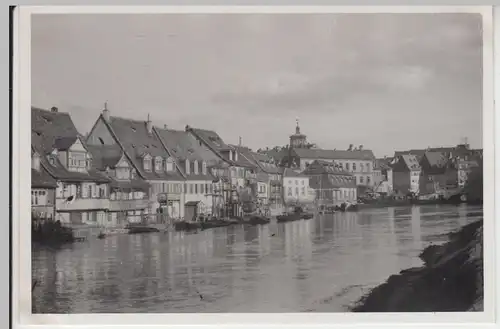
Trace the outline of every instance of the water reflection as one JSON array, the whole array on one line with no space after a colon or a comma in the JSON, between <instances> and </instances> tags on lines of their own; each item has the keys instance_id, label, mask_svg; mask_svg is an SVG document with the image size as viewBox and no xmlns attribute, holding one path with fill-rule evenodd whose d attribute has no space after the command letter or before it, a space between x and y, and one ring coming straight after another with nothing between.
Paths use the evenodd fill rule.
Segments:
<instances>
[{"instance_id":1,"label":"water reflection","mask_svg":"<svg viewBox=\"0 0 500 329\"><path fill-rule=\"evenodd\" d=\"M33 253L33 274L40 282L33 296L33 311L38 312L107 312L292 312L308 310L317 311L341 311L363 294L363 290L384 281L387 277L403 269L420 265L418 255L429 243L439 241L443 234L482 217L482 208L461 206L424 206L366 210L355 213L339 213L319 216L313 219L286 223L273 223L263 226L234 226L192 233L172 232L166 234L124 235L78 244L58 251L35 249Z\"/></svg>"}]
</instances>

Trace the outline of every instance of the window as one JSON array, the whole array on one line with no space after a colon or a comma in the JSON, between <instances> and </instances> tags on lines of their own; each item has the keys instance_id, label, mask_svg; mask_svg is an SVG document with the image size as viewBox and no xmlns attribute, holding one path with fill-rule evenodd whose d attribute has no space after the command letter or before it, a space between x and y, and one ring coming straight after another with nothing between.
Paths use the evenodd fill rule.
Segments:
<instances>
[{"instance_id":1,"label":"window","mask_svg":"<svg viewBox=\"0 0 500 329\"><path fill-rule=\"evenodd\" d=\"M183 185L183 193L186 194L188 193L187 186L189 184L185 183Z\"/></svg>"},{"instance_id":2,"label":"window","mask_svg":"<svg viewBox=\"0 0 500 329\"><path fill-rule=\"evenodd\" d=\"M344 190L344 198L348 198L348 191L346 190Z\"/></svg>"},{"instance_id":3,"label":"window","mask_svg":"<svg viewBox=\"0 0 500 329\"><path fill-rule=\"evenodd\" d=\"M151 158L149 157L145 157L143 161L143 166L145 171L151 171Z\"/></svg>"},{"instance_id":4,"label":"window","mask_svg":"<svg viewBox=\"0 0 500 329\"><path fill-rule=\"evenodd\" d=\"M302 195L305 196L305 187L302 187L301 192Z\"/></svg>"},{"instance_id":5,"label":"window","mask_svg":"<svg viewBox=\"0 0 500 329\"><path fill-rule=\"evenodd\" d=\"M288 196L292 196L292 187L288 187Z\"/></svg>"},{"instance_id":6,"label":"window","mask_svg":"<svg viewBox=\"0 0 500 329\"><path fill-rule=\"evenodd\" d=\"M194 163L194 173L196 176L199 172L199 164L197 160L195 160Z\"/></svg>"},{"instance_id":7,"label":"window","mask_svg":"<svg viewBox=\"0 0 500 329\"><path fill-rule=\"evenodd\" d=\"M188 176L190 173L190 161L187 159L186 158L185 165L185 171Z\"/></svg>"},{"instance_id":8,"label":"window","mask_svg":"<svg viewBox=\"0 0 500 329\"><path fill-rule=\"evenodd\" d=\"M370 176L367 176L366 178L367 184L370 184L371 180Z\"/></svg>"},{"instance_id":9,"label":"window","mask_svg":"<svg viewBox=\"0 0 500 329\"><path fill-rule=\"evenodd\" d=\"M360 166L361 172L364 172L364 164L361 163Z\"/></svg>"},{"instance_id":10,"label":"window","mask_svg":"<svg viewBox=\"0 0 500 329\"><path fill-rule=\"evenodd\" d=\"M298 197L299 193L299 189L297 186L295 189L295 193Z\"/></svg>"},{"instance_id":11,"label":"window","mask_svg":"<svg viewBox=\"0 0 500 329\"><path fill-rule=\"evenodd\" d=\"M162 158L160 157L156 157L155 160L155 171L158 172L162 171Z\"/></svg>"},{"instance_id":12,"label":"window","mask_svg":"<svg viewBox=\"0 0 500 329\"><path fill-rule=\"evenodd\" d=\"M193 184L189 184L189 194L193 194L194 190Z\"/></svg>"},{"instance_id":13,"label":"window","mask_svg":"<svg viewBox=\"0 0 500 329\"><path fill-rule=\"evenodd\" d=\"M171 158L169 158L166 160L165 169L168 173L169 172L173 171L174 166L173 159Z\"/></svg>"},{"instance_id":14,"label":"window","mask_svg":"<svg viewBox=\"0 0 500 329\"><path fill-rule=\"evenodd\" d=\"M360 176L360 183L363 184L364 183L364 179L363 176Z\"/></svg>"},{"instance_id":15,"label":"window","mask_svg":"<svg viewBox=\"0 0 500 329\"><path fill-rule=\"evenodd\" d=\"M346 162L346 170L348 171L350 170L349 166L350 167L348 162L347 164Z\"/></svg>"},{"instance_id":16,"label":"window","mask_svg":"<svg viewBox=\"0 0 500 329\"><path fill-rule=\"evenodd\" d=\"M353 171L356 171L356 163L353 163L352 166Z\"/></svg>"},{"instance_id":17,"label":"window","mask_svg":"<svg viewBox=\"0 0 500 329\"><path fill-rule=\"evenodd\" d=\"M195 192L195 194L198 194L198 184L194 184Z\"/></svg>"},{"instance_id":18,"label":"window","mask_svg":"<svg viewBox=\"0 0 500 329\"><path fill-rule=\"evenodd\" d=\"M370 172L370 163L367 163L366 167L368 172Z\"/></svg>"},{"instance_id":19,"label":"window","mask_svg":"<svg viewBox=\"0 0 500 329\"><path fill-rule=\"evenodd\" d=\"M207 165L205 161L203 161L202 164L202 174L205 175L207 174Z\"/></svg>"},{"instance_id":20,"label":"window","mask_svg":"<svg viewBox=\"0 0 500 329\"><path fill-rule=\"evenodd\" d=\"M200 192L201 194L205 194L205 188L204 190L205 186L204 184L200 184Z\"/></svg>"},{"instance_id":21,"label":"window","mask_svg":"<svg viewBox=\"0 0 500 329\"><path fill-rule=\"evenodd\" d=\"M34 153L32 156L32 169L34 169L38 171L40 170L40 157L38 153Z\"/></svg>"}]
</instances>

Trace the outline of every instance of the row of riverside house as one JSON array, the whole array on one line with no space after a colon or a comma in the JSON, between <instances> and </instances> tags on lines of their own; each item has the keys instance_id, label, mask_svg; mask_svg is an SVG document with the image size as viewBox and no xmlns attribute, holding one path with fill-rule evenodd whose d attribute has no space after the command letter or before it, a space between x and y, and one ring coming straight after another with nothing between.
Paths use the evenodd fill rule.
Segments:
<instances>
[{"instance_id":1,"label":"row of riverside house","mask_svg":"<svg viewBox=\"0 0 500 329\"><path fill-rule=\"evenodd\" d=\"M269 157L251 151L245 147L226 144L216 132L187 126L184 131L152 126L151 120L141 121L112 116L106 105L86 138L79 134L69 114L54 108L47 110L32 107L32 210L35 217L54 218L64 224L104 227L118 227L147 218L151 221L162 222L167 218L174 219L197 220L201 216L235 217L243 214L244 199L266 210L282 211L282 172Z\"/></svg>"},{"instance_id":2,"label":"row of riverside house","mask_svg":"<svg viewBox=\"0 0 500 329\"><path fill-rule=\"evenodd\" d=\"M385 193L403 196L409 193L419 195L423 197L429 196L440 195L447 197L448 194L453 194L463 189L471 172L482 167L482 149L471 149L467 143L463 143L453 147L447 147L407 150L409 151L397 151L392 158L377 159L377 166L381 169L382 177L380 187L385 186L383 190Z\"/></svg>"}]
</instances>

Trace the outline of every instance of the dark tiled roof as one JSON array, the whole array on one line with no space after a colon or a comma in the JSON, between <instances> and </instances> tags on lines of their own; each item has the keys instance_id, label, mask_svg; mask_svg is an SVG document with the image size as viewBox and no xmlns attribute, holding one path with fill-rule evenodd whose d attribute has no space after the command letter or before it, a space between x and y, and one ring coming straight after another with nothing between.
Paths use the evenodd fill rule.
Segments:
<instances>
[{"instance_id":1,"label":"dark tiled roof","mask_svg":"<svg viewBox=\"0 0 500 329\"><path fill-rule=\"evenodd\" d=\"M33 150L37 152L40 156L40 164L50 176L57 180L69 182L82 182L84 181L106 183L109 179L95 170L91 169L87 173L81 172L73 172L66 169L57 156L53 156L50 154L56 145L56 140L65 148L61 150L67 150L72 144L68 146L70 140L75 141L80 136L74 125L68 113L52 112L36 108L32 108L32 126L31 141Z\"/></svg>"},{"instance_id":2,"label":"dark tiled roof","mask_svg":"<svg viewBox=\"0 0 500 329\"><path fill-rule=\"evenodd\" d=\"M420 167L419 160L418 156L411 154L404 154L399 157L406 167L410 170L420 170Z\"/></svg>"},{"instance_id":3,"label":"dark tiled roof","mask_svg":"<svg viewBox=\"0 0 500 329\"><path fill-rule=\"evenodd\" d=\"M190 132L194 135L200 140L211 150L216 153L218 157L223 158L226 162L236 166L251 168L255 168L255 165L254 165L246 159L242 159L238 158L238 161L233 160L229 160L225 155L227 151L235 150L235 148L225 143L222 139L216 132L209 130L194 128L187 126L185 131Z\"/></svg>"},{"instance_id":4,"label":"dark tiled roof","mask_svg":"<svg viewBox=\"0 0 500 329\"><path fill-rule=\"evenodd\" d=\"M100 170L105 170L107 167L111 168L115 168L115 167L123 156L123 152L119 146L120 145L87 145L87 148L92 155L92 164L95 169Z\"/></svg>"},{"instance_id":5,"label":"dark tiled roof","mask_svg":"<svg viewBox=\"0 0 500 329\"><path fill-rule=\"evenodd\" d=\"M39 172L38 170L32 169L31 174L31 187L34 188L56 188L57 184L55 179L49 175L43 167L41 167Z\"/></svg>"},{"instance_id":6,"label":"dark tiled roof","mask_svg":"<svg viewBox=\"0 0 500 329\"><path fill-rule=\"evenodd\" d=\"M307 178L308 176L298 172L290 168L285 168L284 170L283 177L298 177Z\"/></svg>"},{"instance_id":7,"label":"dark tiled roof","mask_svg":"<svg viewBox=\"0 0 500 329\"><path fill-rule=\"evenodd\" d=\"M155 127L155 130L161 139L161 140L171 155L179 160L184 160L188 159L192 161L196 160L201 161L206 161L207 165L211 165L217 163L220 158L213 152L203 145L190 134L184 131L165 129Z\"/></svg>"},{"instance_id":8,"label":"dark tiled roof","mask_svg":"<svg viewBox=\"0 0 500 329\"><path fill-rule=\"evenodd\" d=\"M113 133L117 138L135 167L143 178L149 180L183 180L181 173L176 170L175 172L165 172L163 169L161 172L149 171L144 170L143 163L143 156L147 154L153 156L152 165L154 170L154 157L160 156L163 160L170 156L161 143L157 136L154 132L148 133L146 122L116 117L110 117L109 122L103 119L106 124L110 127Z\"/></svg>"},{"instance_id":9,"label":"dark tiled roof","mask_svg":"<svg viewBox=\"0 0 500 329\"><path fill-rule=\"evenodd\" d=\"M61 150L67 150L76 140L76 138L79 134L69 114L70 113L58 112L52 112L38 108L32 107L31 112L31 123L32 135L37 136L40 149L45 153L49 153L54 148L59 148Z\"/></svg>"},{"instance_id":10,"label":"dark tiled roof","mask_svg":"<svg viewBox=\"0 0 500 329\"><path fill-rule=\"evenodd\" d=\"M322 160L315 160L304 170L304 174L309 175L314 175L326 173L329 174L337 175L352 176L352 174L344 170L339 166L337 164Z\"/></svg>"},{"instance_id":11,"label":"dark tiled roof","mask_svg":"<svg viewBox=\"0 0 500 329\"><path fill-rule=\"evenodd\" d=\"M441 167L445 167L448 161L448 159L445 154L444 154L440 152L426 152L424 156L427 160L430 166L441 168Z\"/></svg>"},{"instance_id":12,"label":"dark tiled roof","mask_svg":"<svg viewBox=\"0 0 500 329\"><path fill-rule=\"evenodd\" d=\"M269 177L266 173L260 172L256 174L257 178L257 181L260 182L267 182L269 181Z\"/></svg>"},{"instance_id":13,"label":"dark tiled roof","mask_svg":"<svg viewBox=\"0 0 500 329\"><path fill-rule=\"evenodd\" d=\"M251 168L255 168L259 167L258 162L254 158L253 159L252 152L249 148L241 146L233 145L229 145L229 147L236 151L238 154L238 160L233 162L239 165L244 167Z\"/></svg>"},{"instance_id":14,"label":"dark tiled roof","mask_svg":"<svg viewBox=\"0 0 500 329\"><path fill-rule=\"evenodd\" d=\"M333 150L315 149L297 148L293 148L292 151L296 156L300 158L313 159L321 159L344 160L374 160L375 156L371 150L355 150L351 151L345 150Z\"/></svg>"},{"instance_id":15,"label":"dark tiled roof","mask_svg":"<svg viewBox=\"0 0 500 329\"><path fill-rule=\"evenodd\" d=\"M328 189L349 188L356 188L356 184L355 180L353 176L339 175L325 173L321 174L310 177L309 186L314 189Z\"/></svg>"},{"instance_id":16,"label":"dark tiled roof","mask_svg":"<svg viewBox=\"0 0 500 329\"><path fill-rule=\"evenodd\" d=\"M391 168L391 166L390 164L393 159L394 158L383 158L379 159L376 159L374 169L377 170L387 170Z\"/></svg>"}]
</instances>

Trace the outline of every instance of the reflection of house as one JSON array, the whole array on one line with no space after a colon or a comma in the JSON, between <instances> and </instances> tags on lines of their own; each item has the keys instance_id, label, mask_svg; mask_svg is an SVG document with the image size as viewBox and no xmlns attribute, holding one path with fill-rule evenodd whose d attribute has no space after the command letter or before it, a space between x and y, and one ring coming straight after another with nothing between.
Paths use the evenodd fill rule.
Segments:
<instances>
[{"instance_id":1,"label":"reflection of house","mask_svg":"<svg viewBox=\"0 0 500 329\"><path fill-rule=\"evenodd\" d=\"M40 156L40 166L57 181L56 196L56 219L64 223L80 224L85 223L102 225L106 223L106 212L109 208L108 189L109 180L91 167L92 161L92 156L86 147L68 113L61 113L55 107L48 111L32 107L32 143Z\"/></svg>"},{"instance_id":2,"label":"reflection of house","mask_svg":"<svg viewBox=\"0 0 500 329\"><path fill-rule=\"evenodd\" d=\"M303 173L309 177L309 184L316 192L316 199L319 204L334 205L340 205L345 202L355 203L357 200L357 188L354 175L344 170L341 166L328 161L316 160L311 163Z\"/></svg>"},{"instance_id":3,"label":"reflection of house","mask_svg":"<svg viewBox=\"0 0 500 329\"><path fill-rule=\"evenodd\" d=\"M210 169L218 164L220 159L210 150L205 146L197 141L192 135L187 132L155 127L154 130L164 147L170 155L179 169L183 174L186 180L184 184L184 205L186 208L189 203L191 209L196 202L198 213L207 215L213 213L213 208L217 201L213 183L215 177L211 173ZM190 214L186 214L184 218L189 219Z\"/></svg>"},{"instance_id":4,"label":"reflection of house","mask_svg":"<svg viewBox=\"0 0 500 329\"><path fill-rule=\"evenodd\" d=\"M399 156L395 158L392 165L393 175L393 188L394 192L404 194L412 192L417 194L419 190L419 183L420 169L419 160L417 156L409 154L405 154Z\"/></svg>"},{"instance_id":5,"label":"reflection of house","mask_svg":"<svg viewBox=\"0 0 500 329\"><path fill-rule=\"evenodd\" d=\"M300 204L310 203L314 201L314 199L311 199L311 195L309 192L310 188L309 183L309 178L308 176L290 168L285 168L283 174L283 199L285 205Z\"/></svg>"},{"instance_id":6,"label":"reflection of house","mask_svg":"<svg viewBox=\"0 0 500 329\"><path fill-rule=\"evenodd\" d=\"M55 216L55 192L57 185L56 180L52 177L49 174L41 165L40 153L32 145L31 186L31 200L32 214L38 218L44 218L53 219Z\"/></svg>"},{"instance_id":7,"label":"reflection of house","mask_svg":"<svg viewBox=\"0 0 500 329\"><path fill-rule=\"evenodd\" d=\"M186 125L186 131L198 141L218 156L221 161L212 168L212 172L217 178L216 188L218 192L222 194L224 206L224 216L243 216L243 210L240 203L240 194L243 194L250 185L256 181L256 166L243 157L240 157L238 149L236 147L226 144L216 132L208 130L193 128Z\"/></svg>"},{"instance_id":8,"label":"reflection of house","mask_svg":"<svg viewBox=\"0 0 500 329\"><path fill-rule=\"evenodd\" d=\"M176 167L172 158L165 149L153 130L152 123L149 119L145 121L140 121L110 116L110 111L105 107L88 136L87 143L91 145L118 145L124 153L129 162L136 171L138 176L150 184L149 199L152 213L167 213L172 218L179 218L183 216L183 204L182 195L184 180L183 176Z\"/></svg>"},{"instance_id":9,"label":"reflection of house","mask_svg":"<svg viewBox=\"0 0 500 329\"><path fill-rule=\"evenodd\" d=\"M109 190L109 202L108 225L113 226L124 225L130 222L140 222L149 207L149 199L148 195L149 189L149 184L138 176L132 165L122 150L117 144L112 145L88 145L87 147L92 155L93 162L92 166L110 179Z\"/></svg>"}]
</instances>

